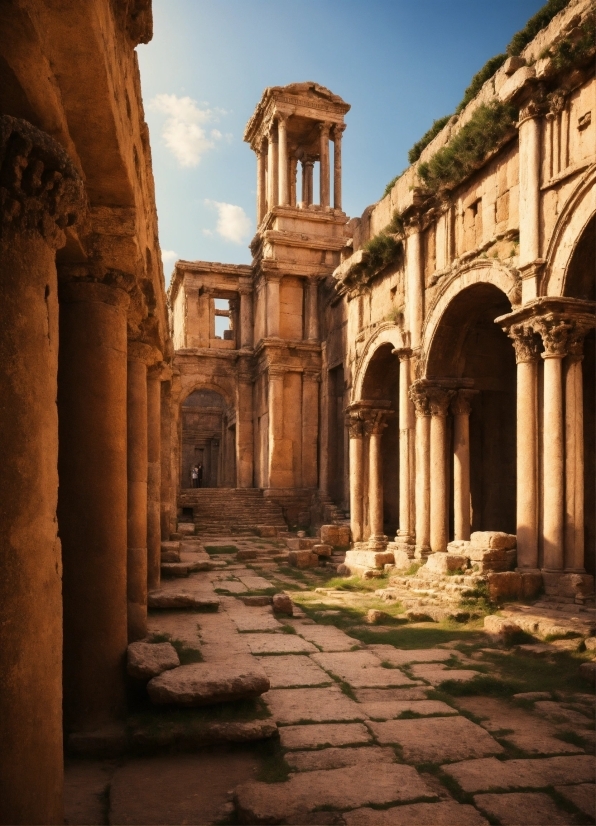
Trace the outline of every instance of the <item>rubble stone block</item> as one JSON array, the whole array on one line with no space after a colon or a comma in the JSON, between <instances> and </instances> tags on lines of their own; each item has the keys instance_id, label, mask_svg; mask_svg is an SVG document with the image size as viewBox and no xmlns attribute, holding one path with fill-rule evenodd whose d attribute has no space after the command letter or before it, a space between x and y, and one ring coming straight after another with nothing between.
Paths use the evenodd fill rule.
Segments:
<instances>
[{"instance_id":1,"label":"rubble stone block","mask_svg":"<svg viewBox=\"0 0 596 826\"><path fill-rule=\"evenodd\" d=\"M256 559L258 555L256 550L248 549L242 549L237 552L236 556L237 560L249 560Z\"/></svg>"},{"instance_id":2,"label":"rubble stone block","mask_svg":"<svg viewBox=\"0 0 596 826\"><path fill-rule=\"evenodd\" d=\"M260 525L256 528L258 536L263 537L277 537L277 528L274 526L270 526Z\"/></svg>"},{"instance_id":3,"label":"rubble stone block","mask_svg":"<svg viewBox=\"0 0 596 826\"><path fill-rule=\"evenodd\" d=\"M476 531L471 534L470 542L471 547L484 548L492 550L506 550L516 548L516 536L502 532L496 531Z\"/></svg>"},{"instance_id":4,"label":"rubble stone block","mask_svg":"<svg viewBox=\"0 0 596 826\"><path fill-rule=\"evenodd\" d=\"M320 531L320 539L321 543L328 544L335 546L339 544L338 541L338 534L339 526L335 525L322 525Z\"/></svg>"},{"instance_id":5,"label":"rubble stone block","mask_svg":"<svg viewBox=\"0 0 596 826\"><path fill-rule=\"evenodd\" d=\"M148 608L153 609L188 609L198 611L218 611L220 602L217 597L209 596L182 590L157 590L149 593L148 598Z\"/></svg>"},{"instance_id":6,"label":"rubble stone block","mask_svg":"<svg viewBox=\"0 0 596 826\"><path fill-rule=\"evenodd\" d=\"M484 628L488 633L505 637L513 635L518 633L522 630L518 624L511 620L511 619L494 615L489 615L484 618Z\"/></svg>"},{"instance_id":7,"label":"rubble stone block","mask_svg":"<svg viewBox=\"0 0 596 826\"><path fill-rule=\"evenodd\" d=\"M394 564L394 555L390 552L382 552L355 550L351 550L346 553L344 564L350 571L357 568L364 569L374 568L383 570L384 564Z\"/></svg>"},{"instance_id":8,"label":"rubble stone block","mask_svg":"<svg viewBox=\"0 0 596 826\"><path fill-rule=\"evenodd\" d=\"M444 575L459 569L465 570L468 566L468 561L467 557L444 553L434 553L428 557L425 565L420 568L418 575L425 578Z\"/></svg>"},{"instance_id":9,"label":"rubble stone block","mask_svg":"<svg viewBox=\"0 0 596 826\"><path fill-rule=\"evenodd\" d=\"M194 523L178 523L178 533L182 537L194 535L195 531L195 527Z\"/></svg>"},{"instance_id":10,"label":"rubble stone block","mask_svg":"<svg viewBox=\"0 0 596 826\"><path fill-rule=\"evenodd\" d=\"M293 566L304 569L305 568L316 567L318 564L318 557L309 550L291 550L288 556L288 563Z\"/></svg>"},{"instance_id":11,"label":"rubble stone block","mask_svg":"<svg viewBox=\"0 0 596 826\"><path fill-rule=\"evenodd\" d=\"M591 596L594 592L594 577L588 574L580 574L572 573L568 574L543 572L544 589L547 596L553 596L570 598Z\"/></svg>"},{"instance_id":12,"label":"rubble stone block","mask_svg":"<svg viewBox=\"0 0 596 826\"><path fill-rule=\"evenodd\" d=\"M508 572L492 573L488 574L488 585L490 598L495 601L506 599L520 599L522 591L522 574L512 571L506 571Z\"/></svg>"},{"instance_id":13,"label":"rubble stone block","mask_svg":"<svg viewBox=\"0 0 596 826\"><path fill-rule=\"evenodd\" d=\"M318 556L331 557L333 550L332 546L329 544L318 544L313 546L312 552Z\"/></svg>"},{"instance_id":14,"label":"rubble stone block","mask_svg":"<svg viewBox=\"0 0 596 826\"><path fill-rule=\"evenodd\" d=\"M291 616L293 615L293 606L290 597L285 593L274 594L272 600L273 612Z\"/></svg>"},{"instance_id":15,"label":"rubble stone block","mask_svg":"<svg viewBox=\"0 0 596 826\"><path fill-rule=\"evenodd\" d=\"M535 573L521 573L522 578L521 599L529 599L538 595L542 589L543 585L543 575L539 572Z\"/></svg>"},{"instance_id":16,"label":"rubble stone block","mask_svg":"<svg viewBox=\"0 0 596 826\"><path fill-rule=\"evenodd\" d=\"M173 704L185 706L198 706L243 699L256 698L270 689L270 681L262 667L254 657L237 657L231 660L185 665L165 672L149 681L147 688L151 701L157 704Z\"/></svg>"},{"instance_id":17,"label":"rubble stone block","mask_svg":"<svg viewBox=\"0 0 596 826\"><path fill-rule=\"evenodd\" d=\"M470 541L464 540L455 540L448 543L447 548L447 553L463 556L470 556Z\"/></svg>"},{"instance_id":18,"label":"rubble stone block","mask_svg":"<svg viewBox=\"0 0 596 826\"><path fill-rule=\"evenodd\" d=\"M148 643L139 641L129 644L127 651L127 673L137 679L150 679L167 670L178 667L180 663L178 655L175 649L169 642L157 643Z\"/></svg>"}]
</instances>

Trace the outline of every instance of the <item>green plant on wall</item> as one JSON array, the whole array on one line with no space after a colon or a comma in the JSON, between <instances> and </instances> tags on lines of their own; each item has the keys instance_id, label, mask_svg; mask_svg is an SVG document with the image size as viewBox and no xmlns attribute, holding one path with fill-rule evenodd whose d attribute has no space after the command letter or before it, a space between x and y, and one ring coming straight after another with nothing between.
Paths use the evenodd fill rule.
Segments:
<instances>
[{"instance_id":1,"label":"green plant on wall","mask_svg":"<svg viewBox=\"0 0 596 826\"><path fill-rule=\"evenodd\" d=\"M555 69L560 71L577 67L593 56L596 46L596 14L592 13L582 24L576 36L564 38L551 48L545 50L540 54L540 58L549 57Z\"/></svg>"}]
</instances>

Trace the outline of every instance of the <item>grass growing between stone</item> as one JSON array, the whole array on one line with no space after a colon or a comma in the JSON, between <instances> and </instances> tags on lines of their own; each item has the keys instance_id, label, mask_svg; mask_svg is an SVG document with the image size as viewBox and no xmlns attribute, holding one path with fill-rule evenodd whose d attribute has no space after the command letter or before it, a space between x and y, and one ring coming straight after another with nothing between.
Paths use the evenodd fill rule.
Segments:
<instances>
[{"instance_id":1,"label":"grass growing between stone","mask_svg":"<svg viewBox=\"0 0 596 826\"><path fill-rule=\"evenodd\" d=\"M502 680L516 687L515 693L540 691L544 692L584 693L588 690L588 683L583 680L579 673L579 665L589 658L580 652L566 652L554 653L549 659L529 657L511 650L506 656L496 653L484 653L484 659L493 665L493 673L497 673Z\"/></svg>"},{"instance_id":2,"label":"grass growing between stone","mask_svg":"<svg viewBox=\"0 0 596 826\"><path fill-rule=\"evenodd\" d=\"M267 783L278 783L287 781L292 770L285 760L285 752L277 738L258 742L254 746L254 752L260 760L261 764L256 777L256 780Z\"/></svg>"},{"instance_id":3,"label":"grass growing between stone","mask_svg":"<svg viewBox=\"0 0 596 826\"><path fill-rule=\"evenodd\" d=\"M385 625L401 624L405 621L401 616L405 610L399 602L387 603L376 597L363 595L362 599L345 604L341 604L336 601L324 602L319 595L312 592L304 592L292 595L294 602L299 605L308 617L323 625L332 625L342 630L349 630L351 634L354 627L364 624L367 612L372 609L382 611L386 616L382 619Z\"/></svg>"},{"instance_id":4,"label":"grass growing between stone","mask_svg":"<svg viewBox=\"0 0 596 826\"><path fill-rule=\"evenodd\" d=\"M353 629L350 634L366 644L390 644L396 648L410 650L432 648L453 641L459 641L485 643L485 636L479 631L478 623L470 623L465 626L446 621L441 623L423 623L412 625L402 625L401 627L385 631L376 631L366 628Z\"/></svg>"}]
</instances>

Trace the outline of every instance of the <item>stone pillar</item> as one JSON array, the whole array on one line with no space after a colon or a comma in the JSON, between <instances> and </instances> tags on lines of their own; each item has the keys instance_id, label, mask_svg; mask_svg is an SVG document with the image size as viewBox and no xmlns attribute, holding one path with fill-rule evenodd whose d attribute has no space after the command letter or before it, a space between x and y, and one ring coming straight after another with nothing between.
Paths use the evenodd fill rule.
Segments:
<instances>
[{"instance_id":1,"label":"stone pillar","mask_svg":"<svg viewBox=\"0 0 596 826\"><path fill-rule=\"evenodd\" d=\"M237 478L236 483L239 488L253 488L254 457L253 394L253 381L248 365L244 365L238 374L238 385L236 431L236 472Z\"/></svg>"},{"instance_id":2,"label":"stone pillar","mask_svg":"<svg viewBox=\"0 0 596 826\"><path fill-rule=\"evenodd\" d=\"M24 121L0 115L0 176L3 200L0 215L0 278L3 290L0 305L0 357L4 368L0 374L0 567L0 816L3 823L63 823L62 672L62 618L60 541L57 535L56 509L58 486L58 422L56 406L58 359L58 304L55 250L65 245L64 227L73 222L84 201L81 180L65 152L53 139Z\"/></svg>"},{"instance_id":3,"label":"stone pillar","mask_svg":"<svg viewBox=\"0 0 596 826\"><path fill-rule=\"evenodd\" d=\"M363 443L364 423L360 418L358 413L350 413L347 417L347 423L349 431L349 468L350 490L350 527L353 542L360 542L363 538Z\"/></svg>"},{"instance_id":4,"label":"stone pillar","mask_svg":"<svg viewBox=\"0 0 596 826\"><path fill-rule=\"evenodd\" d=\"M287 119L285 115L278 114L277 120L278 126L278 158L279 170L278 174L279 178L279 204L287 207L290 203L289 170L287 144Z\"/></svg>"},{"instance_id":5,"label":"stone pillar","mask_svg":"<svg viewBox=\"0 0 596 826\"><path fill-rule=\"evenodd\" d=\"M289 163L290 192L290 205L295 208L297 199L296 197L297 175L297 166L298 162L296 158L290 158Z\"/></svg>"},{"instance_id":6,"label":"stone pillar","mask_svg":"<svg viewBox=\"0 0 596 826\"><path fill-rule=\"evenodd\" d=\"M147 585L149 591L158 587L160 583L161 549L161 524L160 515L161 493L161 382L163 365L159 364L149 370L147 376L147 446L148 460L147 483Z\"/></svg>"},{"instance_id":7,"label":"stone pillar","mask_svg":"<svg viewBox=\"0 0 596 826\"><path fill-rule=\"evenodd\" d=\"M565 429L563 399L562 362L567 353L567 340L571 325L560 317L549 313L545 318L536 320L536 328L541 334L545 350L542 354L544 361L543 404L543 570L550 572L561 572L564 567L564 550L565 472L564 461Z\"/></svg>"},{"instance_id":8,"label":"stone pillar","mask_svg":"<svg viewBox=\"0 0 596 826\"><path fill-rule=\"evenodd\" d=\"M410 378L410 361L412 354L411 349L406 347L392 351L398 356L400 364L399 369L399 528L395 541L404 545L413 545L415 529L413 517L414 511L411 484L411 455L414 448L415 419L412 401L409 396Z\"/></svg>"},{"instance_id":9,"label":"stone pillar","mask_svg":"<svg viewBox=\"0 0 596 826\"><path fill-rule=\"evenodd\" d=\"M319 124L320 136L320 206L324 209L330 206L330 174L329 151L329 138L330 124L324 123Z\"/></svg>"},{"instance_id":10,"label":"stone pillar","mask_svg":"<svg viewBox=\"0 0 596 826\"><path fill-rule=\"evenodd\" d=\"M326 342L321 342L321 381L320 404L319 449L319 487L321 495L321 499L326 500L329 495L329 379L329 375L327 355L327 346Z\"/></svg>"},{"instance_id":11,"label":"stone pillar","mask_svg":"<svg viewBox=\"0 0 596 826\"><path fill-rule=\"evenodd\" d=\"M430 400L431 417L430 432L430 543L432 552L443 552L447 550L448 536L447 475L446 424L446 417L452 392L438 386L428 388Z\"/></svg>"},{"instance_id":12,"label":"stone pillar","mask_svg":"<svg viewBox=\"0 0 596 826\"><path fill-rule=\"evenodd\" d=\"M388 411L369 410L365 411L365 428L369 438L369 462L368 487L370 536L368 546L371 551L385 550L388 537L384 534L383 479L383 458L381 448L382 434L387 424L386 420Z\"/></svg>"},{"instance_id":13,"label":"stone pillar","mask_svg":"<svg viewBox=\"0 0 596 826\"><path fill-rule=\"evenodd\" d=\"M429 399L423 387L416 383L410 387L410 397L415 407L416 423L415 442L415 509L416 543L415 554L417 558L423 558L430 555L430 412Z\"/></svg>"},{"instance_id":14,"label":"stone pillar","mask_svg":"<svg viewBox=\"0 0 596 826\"><path fill-rule=\"evenodd\" d=\"M522 267L537 260L540 255L540 201L541 127L541 107L532 101L520 111L519 126L519 167L520 171L519 192L520 237L519 266Z\"/></svg>"},{"instance_id":15,"label":"stone pillar","mask_svg":"<svg viewBox=\"0 0 596 826\"><path fill-rule=\"evenodd\" d=\"M302 377L302 486L306 488L316 488L318 483L318 465L317 461L319 430L319 389L320 375L318 371L304 370Z\"/></svg>"},{"instance_id":16,"label":"stone pillar","mask_svg":"<svg viewBox=\"0 0 596 826\"><path fill-rule=\"evenodd\" d=\"M313 201L313 173L314 161L310 159L302 160L302 203L305 208L311 205Z\"/></svg>"},{"instance_id":17,"label":"stone pillar","mask_svg":"<svg viewBox=\"0 0 596 826\"><path fill-rule=\"evenodd\" d=\"M267 337L272 338L279 338L280 311L280 276L272 275L268 275L266 283L266 317Z\"/></svg>"},{"instance_id":18,"label":"stone pillar","mask_svg":"<svg viewBox=\"0 0 596 826\"><path fill-rule=\"evenodd\" d=\"M240 333L239 344L242 349L252 349L253 345L253 322L252 289L248 287L239 288L240 298Z\"/></svg>"},{"instance_id":19,"label":"stone pillar","mask_svg":"<svg viewBox=\"0 0 596 826\"><path fill-rule=\"evenodd\" d=\"M424 315L424 267L421 236L418 228L408 236L406 244L406 305L408 309L408 322L410 333L411 346L414 350L420 346L422 333L422 326Z\"/></svg>"},{"instance_id":20,"label":"stone pillar","mask_svg":"<svg viewBox=\"0 0 596 826\"><path fill-rule=\"evenodd\" d=\"M538 572L538 523L539 507L538 484L538 402L537 375L539 351L539 339L531 325L517 324L510 327L508 335L512 338L515 350L517 369L516 408L517 412L516 485L516 522L517 544L517 564L519 571Z\"/></svg>"},{"instance_id":21,"label":"stone pillar","mask_svg":"<svg viewBox=\"0 0 596 826\"><path fill-rule=\"evenodd\" d=\"M170 539L172 516L172 476L171 472L172 456L172 428L173 424L171 412L171 368L168 368L167 374L164 375L161 384L161 432L160 436L161 452L161 490L160 495L161 503L160 507L161 519L161 540L166 542Z\"/></svg>"},{"instance_id":22,"label":"stone pillar","mask_svg":"<svg viewBox=\"0 0 596 826\"><path fill-rule=\"evenodd\" d=\"M342 163L341 158L342 136L345 126L335 125L333 129L334 151L334 209L342 210Z\"/></svg>"},{"instance_id":23,"label":"stone pillar","mask_svg":"<svg viewBox=\"0 0 596 826\"><path fill-rule=\"evenodd\" d=\"M284 382L284 372L281 368L270 367L268 373L268 401L269 435L268 474L268 488L279 487L285 487L285 485L277 483L284 473L284 464L281 454L283 450Z\"/></svg>"},{"instance_id":24,"label":"stone pillar","mask_svg":"<svg viewBox=\"0 0 596 826\"><path fill-rule=\"evenodd\" d=\"M564 364L565 410L565 540L564 567L567 573L585 573L584 560L584 440L582 367L583 353L583 341L586 331L580 327L571 334L568 346L568 355Z\"/></svg>"},{"instance_id":25,"label":"stone pillar","mask_svg":"<svg viewBox=\"0 0 596 826\"><path fill-rule=\"evenodd\" d=\"M266 172L267 164L267 154L268 150L266 138L264 139L259 147L256 151L257 157L257 227L264 217L267 211Z\"/></svg>"},{"instance_id":26,"label":"stone pillar","mask_svg":"<svg viewBox=\"0 0 596 826\"><path fill-rule=\"evenodd\" d=\"M454 510L454 540L469 540L471 531L470 478L470 453L469 420L471 405L471 398L476 391L463 389L457 391L451 401L451 408L453 416L454 436L454 488L453 492Z\"/></svg>"},{"instance_id":27,"label":"stone pillar","mask_svg":"<svg viewBox=\"0 0 596 826\"><path fill-rule=\"evenodd\" d=\"M267 169L268 177L267 188L268 192L267 199L267 204L269 212L278 202L278 194L279 190L278 177L278 132L274 121L270 127L268 138L268 152Z\"/></svg>"},{"instance_id":28,"label":"stone pillar","mask_svg":"<svg viewBox=\"0 0 596 826\"><path fill-rule=\"evenodd\" d=\"M318 341L319 337L318 312L318 280L315 276L308 279L307 286L306 319L306 337L308 341Z\"/></svg>"},{"instance_id":29,"label":"stone pillar","mask_svg":"<svg viewBox=\"0 0 596 826\"><path fill-rule=\"evenodd\" d=\"M153 357L153 348L140 342L132 341L128 344L127 379L127 475L128 485L127 550L127 590L128 636L129 642L141 639L147 635L147 468L148 453L147 430L147 365Z\"/></svg>"}]
</instances>

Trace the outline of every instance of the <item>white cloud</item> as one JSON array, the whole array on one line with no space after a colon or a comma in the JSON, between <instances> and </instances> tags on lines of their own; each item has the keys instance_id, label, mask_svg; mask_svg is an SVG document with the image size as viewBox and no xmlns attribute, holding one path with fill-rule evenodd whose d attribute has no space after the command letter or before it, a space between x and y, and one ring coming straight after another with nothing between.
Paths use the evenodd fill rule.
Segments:
<instances>
[{"instance_id":1,"label":"white cloud","mask_svg":"<svg viewBox=\"0 0 596 826\"><path fill-rule=\"evenodd\" d=\"M216 231L220 236L226 240L239 245L249 238L251 227L251 221L241 206L206 199L205 203L209 206L215 208L218 213L218 220L216 226ZM206 235L210 231L204 231Z\"/></svg>"},{"instance_id":2,"label":"white cloud","mask_svg":"<svg viewBox=\"0 0 596 826\"><path fill-rule=\"evenodd\" d=\"M198 165L203 154L214 147L216 141L221 140L222 136L218 129L212 129L208 135L205 125L211 121L217 120L218 116L224 110L214 110L207 108L200 108L196 101L187 96L179 97L173 94L159 94L150 102L149 106L152 110L160 112L166 115L166 120L163 127L162 134L166 145L172 152L182 167L194 167Z\"/></svg>"},{"instance_id":3,"label":"white cloud","mask_svg":"<svg viewBox=\"0 0 596 826\"><path fill-rule=\"evenodd\" d=\"M166 272L171 269L173 265L178 258L178 253L174 251L162 249L161 253L164 270Z\"/></svg>"}]
</instances>

